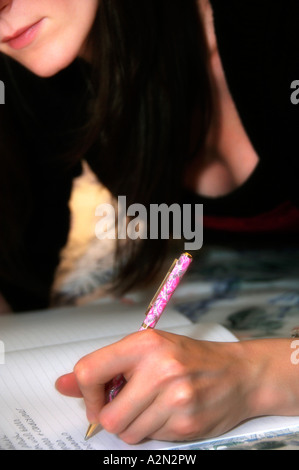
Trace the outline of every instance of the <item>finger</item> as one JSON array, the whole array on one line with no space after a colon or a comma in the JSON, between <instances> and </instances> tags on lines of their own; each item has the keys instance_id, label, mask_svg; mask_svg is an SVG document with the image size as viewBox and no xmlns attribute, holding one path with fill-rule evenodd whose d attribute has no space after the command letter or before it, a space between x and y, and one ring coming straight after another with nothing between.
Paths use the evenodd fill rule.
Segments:
<instances>
[{"instance_id":1,"label":"finger","mask_svg":"<svg viewBox=\"0 0 299 470\"><path fill-rule=\"evenodd\" d=\"M62 376L57 379L55 385L56 388L61 394L72 397L80 398L83 396L75 376L74 373L70 373Z\"/></svg>"},{"instance_id":2,"label":"finger","mask_svg":"<svg viewBox=\"0 0 299 470\"><path fill-rule=\"evenodd\" d=\"M98 377L97 371L96 367L86 364L86 361L84 357L84 361L82 360L75 366L74 370L74 374L76 378L81 395L83 396L86 409L87 420L91 423L97 423L99 413L105 403L105 381Z\"/></svg>"},{"instance_id":3,"label":"finger","mask_svg":"<svg viewBox=\"0 0 299 470\"><path fill-rule=\"evenodd\" d=\"M189 384L184 381L178 379L173 382L170 387L162 388L156 396L152 403L144 411L120 434L120 438L131 444L135 444L146 438L172 441L189 439L197 429L198 408L194 399L194 393Z\"/></svg>"},{"instance_id":4,"label":"finger","mask_svg":"<svg viewBox=\"0 0 299 470\"><path fill-rule=\"evenodd\" d=\"M75 374L82 375L88 374L90 380L96 383L98 380L102 383L107 383L115 377L121 374L129 373L140 359L142 352L142 344L140 348L138 335L141 336L140 331L127 336L119 341L97 350L85 356L79 360L74 369Z\"/></svg>"},{"instance_id":5,"label":"finger","mask_svg":"<svg viewBox=\"0 0 299 470\"><path fill-rule=\"evenodd\" d=\"M134 364L141 357L135 353L129 354L133 348L131 345L132 341L125 339L96 351L84 357L75 365L74 372L78 386L85 401L87 417L90 422L94 423L98 422L98 417L101 410L105 404L105 385L118 375L127 372L130 376L130 371L134 368Z\"/></svg>"},{"instance_id":6,"label":"finger","mask_svg":"<svg viewBox=\"0 0 299 470\"><path fill-rule=\"evenodd\" d=\"M137 444L147 438L151 438L152 434L159 433L163 436L163 430L168 421L169 417L169 413L165 404L166 403L156 400L155 400L133 421L132 421L128 427L118 434L120 438L128 444L132 445Z\"/></svg>"},{"instance_id":7,"label":"finger","mask_svg":"<svg viewBox=\"0 0 299 470\"><path fill-rule=\"evenodd\" d=\"M147 376L144 378L143 374L136 374L127 382L117 396L112 401L103 407L99 415L99 420L102 426L109 432L115 434L119 434L129 426L143 411L147 409L156 398L158 392L155 388L150 386L149 381Z\"/></svg>"},{"instance_id":8,"label":"finger","mask_svg":"<svg viewBox=\"0 0 299 470\"><path fill-rule=\"evenodd\" d=\"M172 442L179 441L188 441L197 438L197 428L200 428L200 422L198 417L198 423L195 422L196 418L190 414L183 412L171 414L163 402L161 402L161 406L154 402L154 403L135 419L123 432L119 433L119 437L127 443L132 445L140 443L143 439L150 439L162 441L168 441Z\"/></svg>"}]
</instances>

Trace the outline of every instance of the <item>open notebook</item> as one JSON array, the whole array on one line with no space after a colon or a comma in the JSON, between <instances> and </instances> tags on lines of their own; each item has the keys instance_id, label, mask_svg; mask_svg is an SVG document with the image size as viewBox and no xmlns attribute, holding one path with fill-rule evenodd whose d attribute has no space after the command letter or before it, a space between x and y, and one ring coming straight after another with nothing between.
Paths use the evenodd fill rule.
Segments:
<instances>
[{"instance_id":1,"label":"open notebook","mask_svg":"<svg viewBox=\"0 0 299 470\"><path fill-rule=\"evenodd\" d=\"M136 446L128 446L115 436L102 430L88 441L83 440L88 425L82 400L61 396L53 386L57 377L72 370L75 363L84 355L105 345L109 344L138 329L143 319L144 312L138 304L134 306L105 302L82 307L51 310L46 312L28 313L20 315L7 315L0 317L0 339L5 348L4 364L0 364L0 449L42 449L46 450L53 449L107 450L146 449L153 450L187 448L202 448L223 442L228 439L236 439L267 432L285 431L299 426L299 418L266 418L252 420L215 440L192 443L180 443L148 441ZM199 339L217 341L236 341L235 337L222 326L214 324L193 324L169 307L159 322L158 328Z\"/></svg>"}]
</instances>

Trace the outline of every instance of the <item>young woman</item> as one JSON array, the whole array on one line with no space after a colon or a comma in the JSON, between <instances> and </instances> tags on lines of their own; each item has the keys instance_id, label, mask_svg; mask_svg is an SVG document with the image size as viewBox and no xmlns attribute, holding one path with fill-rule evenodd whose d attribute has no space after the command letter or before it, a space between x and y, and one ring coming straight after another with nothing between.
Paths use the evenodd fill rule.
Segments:
<instances>
[{"instance_id":1,"label":"young woman","mask_svg":"<svg viewBox=\"0 0 299 470\"><path fill-rule=\"evenodd\" d=\"M6 84L6 104L0 108L1 201L0 286L4 298L15 311L46 307L61 247L65 244L69 226L68 202L73 178L80 173L82 157L86 159L100 180L116 195L126 195L129 201L148 205L154 202L204 202L205 227L212 232L229 233L230 238L273 240L296 236L299 226L297 176L298 164L296 135L299 111L291 100L293 82L299 78L297 59L297 24L299 9L295 0L285 3L229 0L65 0L0 0L0 78ZM89 422L98 423L131 444L148 437L165 440L188 440L220 434L246 419L259 415L299 413L299 380L296 368L291 361L291 341L287 339L259 340L229 344L205 343L158 331L147 331L131 335L119 342L81 359L71 373L58 379L56 385L61 394L84 397ZM165 250L163 242L147 240L118 249L116 288L127 289L141 280L146 281L157 268L156 261ZM128 383L114 401L105 405L105 384L119 373L123 373Z\"/></svg>"}]
</instances>

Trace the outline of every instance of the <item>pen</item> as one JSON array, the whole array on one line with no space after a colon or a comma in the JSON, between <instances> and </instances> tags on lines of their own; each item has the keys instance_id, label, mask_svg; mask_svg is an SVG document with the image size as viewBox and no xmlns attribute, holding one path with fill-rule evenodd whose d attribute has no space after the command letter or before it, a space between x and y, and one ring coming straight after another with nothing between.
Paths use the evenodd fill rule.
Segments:
<instances>
[{"instance_id":1,"label":"pen","mask_svg":"<svg viewBox=\"0 0 299 470\"><path fill-rule=\"evenodd\" d=\"M140 331L150 328L153 329L156 325L169 301L170 300L178 285L192 262L192 256L188 253L183 253L179 258L174 260L164 279L150 303L145 313L146 317L139 330ZM107 386L106 399L107 402L112 401L126 383L125 378L120 374L111 381ZM94 433L100 424L95 423L89 425L85 438L85 440L89 439Z\"/></svg>"}]
</instances>

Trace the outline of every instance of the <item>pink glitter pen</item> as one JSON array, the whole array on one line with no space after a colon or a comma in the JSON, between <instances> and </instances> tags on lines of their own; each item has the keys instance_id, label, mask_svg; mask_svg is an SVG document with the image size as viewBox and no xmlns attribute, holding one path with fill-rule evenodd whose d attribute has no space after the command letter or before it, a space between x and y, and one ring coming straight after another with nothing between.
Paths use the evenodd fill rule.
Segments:
<instances>
[{"instance_id":1,"label":"pink glitter pen","mask_svg":"<svg viewBox=\"0 0 299 470\"><path fill-rule=\"evenodd\" d=\"M146 317L139 330L140 331L150 328L154 329L168 303L184 275L188 269L192 261L192 256L188 253L183 253L179 259L175 259L159 288L149 305L146 311ZM123 375L119 375L107 384L106 400L108 402L113 400L125 384L126 381ZM99 424L90 424L86 433L85 440L89 439L94 433Z\"/></svg>"}]
</instances>

